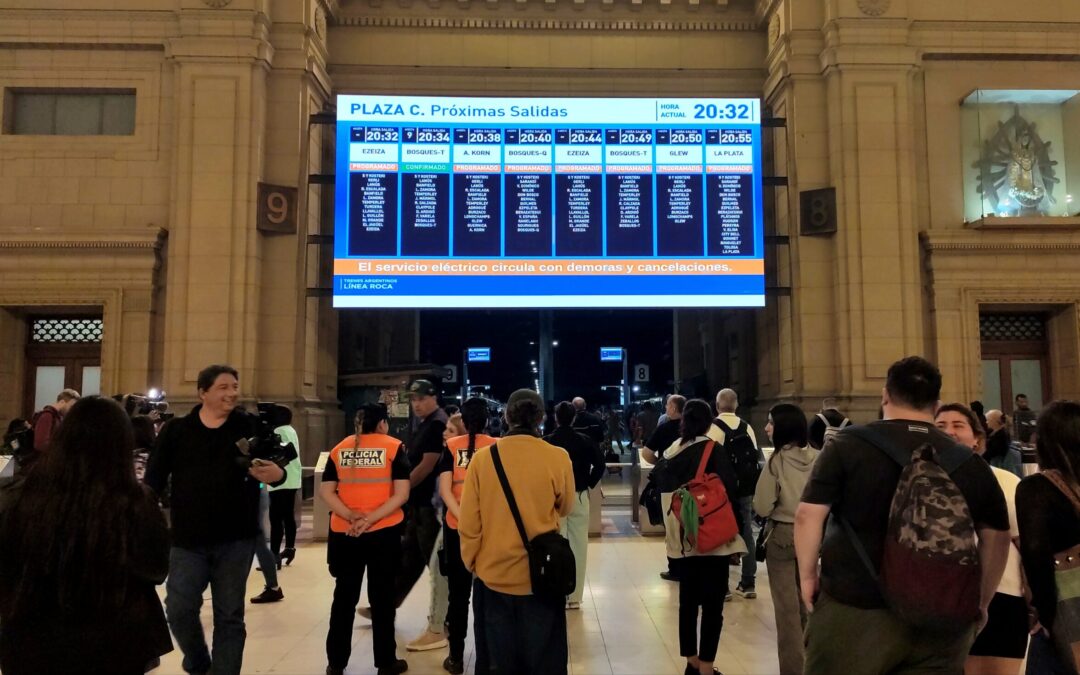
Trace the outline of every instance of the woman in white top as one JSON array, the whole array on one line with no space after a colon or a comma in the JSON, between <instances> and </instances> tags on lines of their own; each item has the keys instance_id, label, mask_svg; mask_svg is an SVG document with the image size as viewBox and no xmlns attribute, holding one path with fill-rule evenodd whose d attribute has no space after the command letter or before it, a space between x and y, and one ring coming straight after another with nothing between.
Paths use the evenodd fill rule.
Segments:
<instances>
[{"instance_id":1,"label":"woman in white top","mask_svg":"<svg viewBox=\"0 0 1080 675\"><path fill-rule=\"evenodd\" d=\"M767 527L766 563L769 575L777 633L777 649L781 675L802 675L804 662L803 632L805 628L806 612L800 600L800 588L794 542L794 515L814 464L821 451L808 446L808 424L803 409L791 404L777 404L770 410L766 431L775 449L759 477L752 506L758 515L768 519Z\"/></svg>"},{"instance_id":2,"label":"woman in white top","mask_svg":"<svg viewBox=\"0 0 1080 675\"><path fill-rule=\"evenodd\" d=\"M1013 543L1010 547L1006 568L988 611L988 622L975 640L965 665L965 672L971 675L1016 675L1021 671L1028 644L1028 619L1027 602L1023 596L1020 555L1017 546L1019 535L1015 504L1015 496L1019 478L1007 470L991 467L1005 496L1009 513L1010 531ZM980 455L985 451L985 431L972 411L961 404L951 403L940 407L935 417L936 425L959 443L968 447Z\"/></svg>"}]
</instances>

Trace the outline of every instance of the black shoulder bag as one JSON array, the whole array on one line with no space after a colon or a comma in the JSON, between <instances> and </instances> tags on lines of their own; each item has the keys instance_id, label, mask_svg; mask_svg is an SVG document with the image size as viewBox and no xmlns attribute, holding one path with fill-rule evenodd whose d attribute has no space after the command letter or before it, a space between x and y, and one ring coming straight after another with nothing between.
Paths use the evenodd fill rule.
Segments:
<instances>
[{"instance_id":1,"label":"black shoulder bag","mask_svg":"<svg viewBox=\"0 0 1080 675\"><path fill-rule=\"evenodd\" d=\"M573 592L576 586L576 562L568 541L556 530L540 534L530 541L528 537L515 499L511 489L499 453L498 444L490 446L493 463L528 557L533 595L561 604L565 602L566 596Z\"/></svg>"}]
</instances>

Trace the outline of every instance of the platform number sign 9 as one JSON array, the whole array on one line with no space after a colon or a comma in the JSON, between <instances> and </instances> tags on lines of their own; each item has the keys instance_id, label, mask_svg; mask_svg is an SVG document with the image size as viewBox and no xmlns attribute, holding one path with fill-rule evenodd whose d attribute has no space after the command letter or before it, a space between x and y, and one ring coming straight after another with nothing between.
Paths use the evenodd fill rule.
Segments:
<instances>
[{"instance_id":1,"label":"platform number sign 9","mask_svg":"<svg viewBox=\"0 0 1080 675\"><path fill-rule=\"evenodd\" d=\"M643 364L639 364L634 367L634 376L635 382L650 382L650 369L648 365Z\"/></svg>"},{"instance_id":2,"label":"platform number sign 9","mask_svg":"<svg viewBox=\"0 0 1080 675\"><path fill-rule=\"evenodd\" d=\"M297 189L290 187L259 183L258 190L257 229L264 232L283 233L291 234L297 232Z\"/></svg>"}]
</instances>

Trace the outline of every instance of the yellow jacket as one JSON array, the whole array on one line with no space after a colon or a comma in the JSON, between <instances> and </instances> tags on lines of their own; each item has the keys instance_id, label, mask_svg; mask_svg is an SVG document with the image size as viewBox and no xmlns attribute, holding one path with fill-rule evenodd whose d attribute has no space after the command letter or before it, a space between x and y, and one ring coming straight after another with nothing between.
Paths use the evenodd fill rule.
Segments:
<instances>
[{"instance_id":1,"label":"yellow jacket","mask_svg":"<svg viewBox=\"0 0 1080 675\"><path fill-rule=\"evenodd\" d=\"M458 527L463 562L492 590L511 595L527 595L532 593L527 555L497 475L489 447L477 451L470 462L462 494ZM566 451L531 435L519 434L498 439L499 453L529 539L559 528L559 519L570 514L574 507L576 495L572 465Z\"/></svg>"}]
</instances>

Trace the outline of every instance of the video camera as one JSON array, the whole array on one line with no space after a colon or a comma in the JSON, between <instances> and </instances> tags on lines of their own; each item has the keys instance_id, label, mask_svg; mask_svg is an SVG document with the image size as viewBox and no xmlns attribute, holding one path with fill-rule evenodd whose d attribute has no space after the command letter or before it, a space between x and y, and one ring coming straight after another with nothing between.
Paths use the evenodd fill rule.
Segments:
<instances>
[{"instance_id":1,"label":"video camera","mask_svg":"<svg viewBox=\"0 0 1080 675\"><path fill-rule=\"evenodd\" d=\"M254 425L255 433L252 437L239 440L236 444L241 454L237 461L248 469L256 459L275 463L283 469L298 456L295 448L292 443L285 443L274 430L286 423L289 418L289 408L270 402L260 402L256 404L257 413L248 413Z\"/></svg>"},{"instance_id":2,"label":"video camera","mask_svg":"<svg viewBox=\"0 0 1080 675\"><path fill-rule=\"evenodd\" d=\"M123 401L125 409L130 416L155 414L158 419L163 422L173 418L175 413L170 412L165 392L152 388L147 394L137 394L133 393L126 396Z\"/></svg>"}]
</instances>

